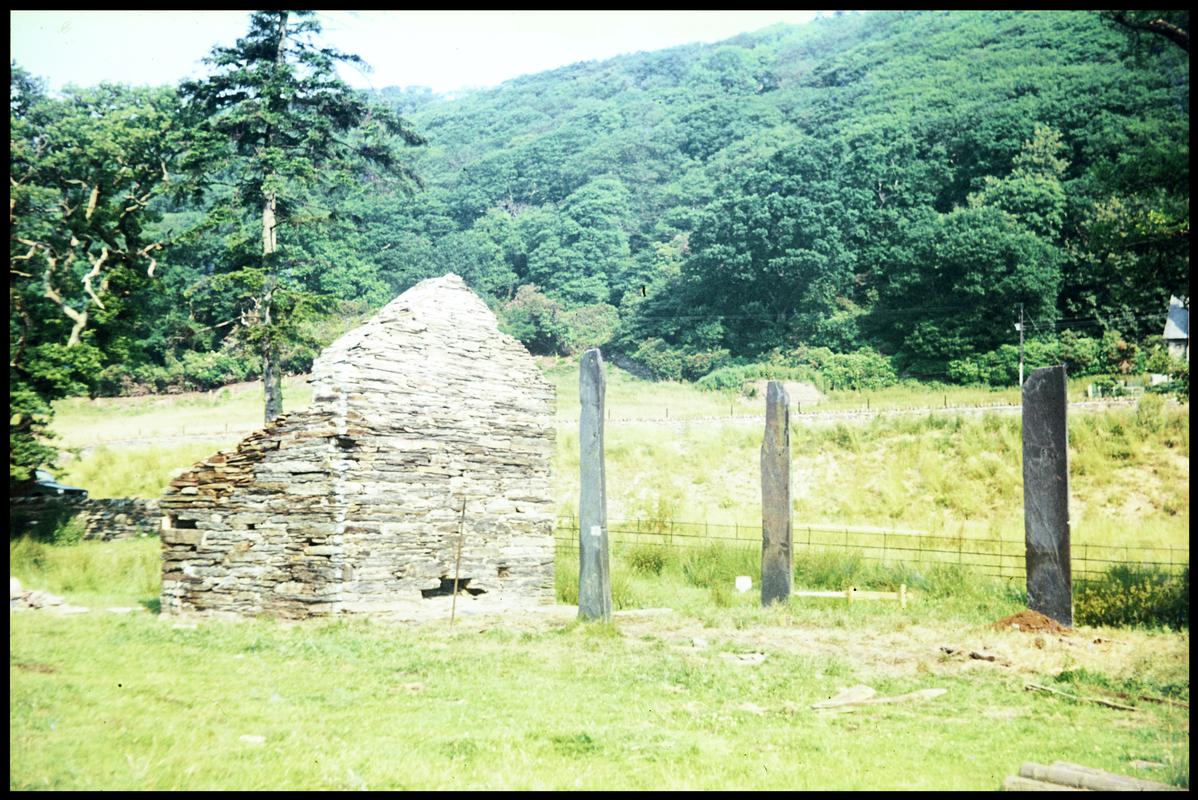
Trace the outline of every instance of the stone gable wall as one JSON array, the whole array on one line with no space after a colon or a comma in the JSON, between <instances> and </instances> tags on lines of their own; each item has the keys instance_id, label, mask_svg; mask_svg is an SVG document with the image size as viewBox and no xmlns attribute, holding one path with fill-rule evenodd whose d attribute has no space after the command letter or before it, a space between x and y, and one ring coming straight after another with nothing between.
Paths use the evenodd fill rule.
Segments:
<instances>
[{"instance_id":1,"label":"stone gable wall","mask_svg":"<svg viewBox=\"0 0 1198 800\"><path fill-rule=\"evenodd\" d=\"M324 351L313 366L314 399L311 408L285 415L243 441L234 452L215 455L175 481L161 505L171 524L164 531L164 612L220 612L300 617L323 613L388 611L418 602L453 577L461 530L461 581L471 593L504 601L551 602L553 594L553 548L549 466L553 451L553 391L519 342L499 332L493 315L456 275L421 282Z\"/></svg>"}]
</instances>

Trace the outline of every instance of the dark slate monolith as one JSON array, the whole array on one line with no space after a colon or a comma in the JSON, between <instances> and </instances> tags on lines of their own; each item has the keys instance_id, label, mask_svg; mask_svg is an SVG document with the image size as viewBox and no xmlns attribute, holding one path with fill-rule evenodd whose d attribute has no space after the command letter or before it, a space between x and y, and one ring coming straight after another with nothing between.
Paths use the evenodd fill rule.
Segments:
<instances>
[{"instance_id":1,"label":"dark slate monolith","mask_svg":"<svg viewBox=\"0 0 1198 800\"><path fill-rule=\"evenodd\" d=\"M1026 582L1029 609L1039 612L1068 627L1072 626L1070 539L1068 496L1067 392L1065 367L1061 365L1035 370L1029 375L1022 389L1022 431L1026 558Z\"/></svg>"},{"instance_id":2,"label":"dark slate monolith","mask_svg":"<svg viewBox=\"0 0 1198 800\"><path fill-rule=\"evenodd\" d=\"M608 621L611 617L611 595L606 508L603 425L604 421L605 382L601 352L597 349L590 349L582 356L580 374L580 474L581 481L579 511L580 527L579 618Z\"/></svg>"},{"instance_id":3,"label":"dark slate monolith","mask_svg":"<svg viewBox=\"0 0 1198 800\"><path fill-rule=\"evenodd\" d=\"M788 407L789 397L780 382L770 381L768 385L765 434L761 450L762 509L763 529L761 593L763 606L788 600L793 586L792 550L792 524L790 478L790 453Z\"/></svg>"}]
</instances>

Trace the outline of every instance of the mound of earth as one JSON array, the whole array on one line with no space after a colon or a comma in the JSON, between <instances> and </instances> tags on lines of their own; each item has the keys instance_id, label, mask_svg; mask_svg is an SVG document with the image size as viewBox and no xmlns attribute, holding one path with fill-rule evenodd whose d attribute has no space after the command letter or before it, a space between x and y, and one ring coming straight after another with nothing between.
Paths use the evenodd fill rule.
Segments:
<instances>
[{"instance_id":1,"label":"mound of earth","mask_svg":"<svg viewBox=\"0 0 1198 800\"><path fill-rule=\"evenodd\" d=\"M1029 632L1067 633L1071 630L1052 619L1038 612L1030 610L1025 610L1004 618L993 623L993 627L1000 630L1007 629L1012 629Z\"/></svg>"}]
</instances>

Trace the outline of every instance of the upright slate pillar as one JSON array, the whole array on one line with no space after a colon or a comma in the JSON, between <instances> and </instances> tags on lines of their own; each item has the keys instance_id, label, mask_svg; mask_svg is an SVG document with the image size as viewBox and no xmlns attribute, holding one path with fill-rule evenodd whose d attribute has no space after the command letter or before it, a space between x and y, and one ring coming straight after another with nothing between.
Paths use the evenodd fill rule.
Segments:
<instances>
[{"instance_id":1,"label":"upright slate pillar","mask_svg":"<svg viewBox=\"0 0 1198 800\"><path fill-rule=\"evenodd\" d=\"M763 606L788 600L793 586L792 549L792 515L791 506L788 395L780 382L770 380L767 391L766 423L761 455L762 507L763 530L761 593Z\"/></svg>"},{"instance_id":2,"label":"upright slate pillar","mask_svg":"<svg viewBox=\"0 0 1198 800\"><path fill-rule=\"evenodd\" d=\"M603 427L604 423L605 383L601 353L597 348L585 352L581 360L580 379L580 469L581 475L579 512L580 526L579 617L585 619L611 620L611 596L606 509Z\"/></svg>"},{"instance_id":3,"label":"upright slate pillar","mask_svg":"<svg viewBox=\"0 0 1198 800\"><path fill-rule=\"evenodd\" d=\"M1022 434L1026 556L1026 582L1029 608L1045 615L1066 626L1072 627L1070 532L1068 501L1067 389L1065 367L1061 365L1035 370L1029 375L1022 389Z\"/></svg>"}]
</instances>

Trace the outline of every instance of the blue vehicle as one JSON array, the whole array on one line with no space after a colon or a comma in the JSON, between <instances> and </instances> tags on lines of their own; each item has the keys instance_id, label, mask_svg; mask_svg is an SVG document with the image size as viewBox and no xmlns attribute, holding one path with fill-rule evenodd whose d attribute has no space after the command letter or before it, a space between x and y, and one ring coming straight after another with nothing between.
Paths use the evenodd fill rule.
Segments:
<instances>
[{"instance_id":1,"label":"blue vehicle","mask_svg":"<svg viewBox=\"0 0 1198 800\"><path fill-rule=\"evenodd\" d=\"M83 499L87 498L88 494L87 490L58 483L50 472L38 468L35 472L35 479L26 493L33 496L54 496L73 497Z\"/></svg>"}]
</instances>

